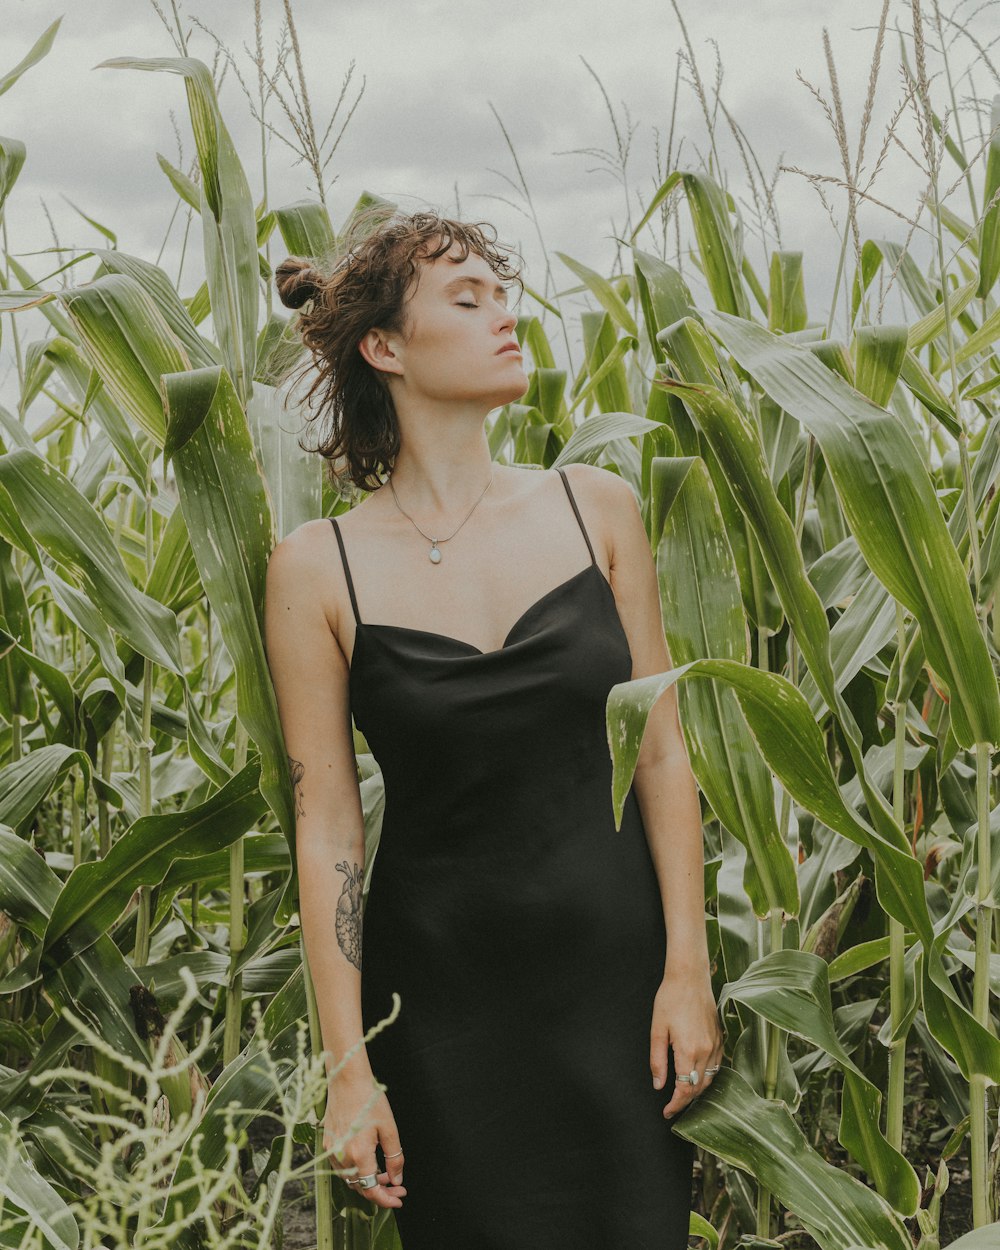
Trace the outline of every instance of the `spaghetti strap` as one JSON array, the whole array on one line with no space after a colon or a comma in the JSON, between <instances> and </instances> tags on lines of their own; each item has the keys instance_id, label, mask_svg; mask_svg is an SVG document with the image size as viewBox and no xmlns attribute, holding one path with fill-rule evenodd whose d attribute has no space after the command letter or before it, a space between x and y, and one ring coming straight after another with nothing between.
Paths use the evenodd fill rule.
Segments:
<instances>
[{"instance_id":1,"label":"spaghetti strap","mask_svg":"<svg viewBox=\"0 0 1000 1250\"><path fill-rule=\"evenodd\" d=\"M589 535L585 526L565 472L560 466L556 468L561 477L577 520L586 542L590 553L592 564L596 565L597 563Z\"/></svg>"},{"instance_id":2,"label":"spaghetti strap","mask_svg":"<svg viewBox=\"0 0 1000 1250\"><path fill-rule=\"evenodd\" d=\"M357 624L361 624L353 581L351 574L342 536L337 520L331 516L330 520L337 538L352 606Z\"/></svg>"}]
</instances>

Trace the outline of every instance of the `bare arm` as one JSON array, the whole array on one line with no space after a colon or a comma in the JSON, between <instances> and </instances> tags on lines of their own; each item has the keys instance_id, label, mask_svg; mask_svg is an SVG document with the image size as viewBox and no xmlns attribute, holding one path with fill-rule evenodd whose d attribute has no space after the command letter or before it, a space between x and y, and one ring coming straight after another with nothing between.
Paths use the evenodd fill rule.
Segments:
<instances>
[{"instance_id":1,"label":"bare arm","mask_svg":"<svg viewBox=\"0 0 1000 1250\"><path fill-rule=\"evenodd\" d=\"M691 770L679 721L676 687L671 687L652 705L643 737L633 783L658 879L668 933L666 970L710 980L705 909L703 835L697 786ZM605 470L597 470L603 509L612 546L612 579L617 604L633 658L632 680L667 671L674 666L664 637L656 567L636 498L628 482Z\"/></svg>"},{"instance_id":2,"label":"bare arm","mask_svg":"<svg viewBox=\"0 0 1000 1250\"><path fill-rule=\"evenodd\" d=\"M703 839L697 787L689 762L679 720L676 691L672 685L652 704L641 744L633 783L660 889L667 932L667 949L663 977L652 1004L650 1032L650 1065L654 1088L664 1090L672 1051L675 1078L662 1113L667 1120L682 1111L712 1083L712 1070L723 1063L724 1041L713 991L705 918ZM635 496L627 482L600 469L601 481L595 481L595 494L600 494L610 538L613 588L633 659L632 680L668 671L673 665L664 636L656 567ZM693 1076L682 1082L679 1075Z\"/></svg>"},{"instance_id":3,"label":"bare arm","mask_svg":"<svg viewBox=\"0 0 1000 1250\"><path fill-rule=\"evenodd\" d=\"M277 698L295 798L295 832L299 879L300 919L316 995L324 1048L332 1052L335 1064L363 1035L361 1004L362 888L364 869L364 820L356 769L348 690L349 669L331 626L319 587L324 583L316 565L324 549L311 521L287 536L272 551L266 576L265 638L268 663ZM363 1046L352 1058L343 1074L365 1076L371 1072Z\"/></svg>"}]
</instances>

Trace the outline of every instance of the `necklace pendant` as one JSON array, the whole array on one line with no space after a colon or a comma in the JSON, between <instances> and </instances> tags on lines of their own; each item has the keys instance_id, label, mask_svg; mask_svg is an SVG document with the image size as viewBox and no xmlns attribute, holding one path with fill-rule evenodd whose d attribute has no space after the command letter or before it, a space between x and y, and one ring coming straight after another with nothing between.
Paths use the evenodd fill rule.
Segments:
<instances>
[{"instance_id":1,"label":"necklace pendant","mask_svg":"<svg viewBox=\"0 0 1000 1250\"><path fill-rule=\"evenodd\" d=\"M432 539L432 545L429 554L429 559L436 564L441 562L442 555L437 545L436 539Z\"/></svg>"}]
</instances>

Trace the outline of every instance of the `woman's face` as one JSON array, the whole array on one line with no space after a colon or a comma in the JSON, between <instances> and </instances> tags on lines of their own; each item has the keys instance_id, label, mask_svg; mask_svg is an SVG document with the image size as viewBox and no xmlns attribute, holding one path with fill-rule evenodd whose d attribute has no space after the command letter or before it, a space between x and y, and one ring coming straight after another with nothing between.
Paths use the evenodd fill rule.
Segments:
<instances>
[{"instance_id":1,"label":"woman's face","mask_svg":"<svg viewBox=\"0 0 1000 1250\"><path fill-rule=\"evenodd\" d=\"M405 342L397 335L387 336L396 361L386 356L379 357L382 368L389 368L404 393L438 402L469 403L486 412L519 398L527 390L528 380L520 351L502 349L517 341L514 330L518 315L508 307L508 300L518 289L513 285L509 291L484 258L472 251L461 261L457 247L431 261L420 261L406 306L409 339Z\"/></svg>"}]
</instances>

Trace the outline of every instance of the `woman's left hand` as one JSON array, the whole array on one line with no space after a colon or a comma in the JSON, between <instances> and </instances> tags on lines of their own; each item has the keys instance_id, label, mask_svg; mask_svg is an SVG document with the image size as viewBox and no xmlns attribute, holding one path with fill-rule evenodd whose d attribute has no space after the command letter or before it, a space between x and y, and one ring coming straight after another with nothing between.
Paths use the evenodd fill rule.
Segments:
<instances>
[{"instance_id":1,"label":"woman's left hand","mask_svg":"<svg viewBox=\"0 0 1000 1250\"><path fill-rule=\"evenodd\" d=\"M667 1120L684 1109L711 1083L714 1074L705 1075L705 1068L722 1065L724 1046L717 1005L712 991L710 970L707 964L696 972L667 970L654 998L651 1032L651 1067L655 1088L661 1088L666 1077L668 1061L668 1045L673 1048L675 1074L688 1074L694 1067L699 1073L698 1083L675 1081L673 1095L662 1111Z\"/></svg>"}]
</instances>

